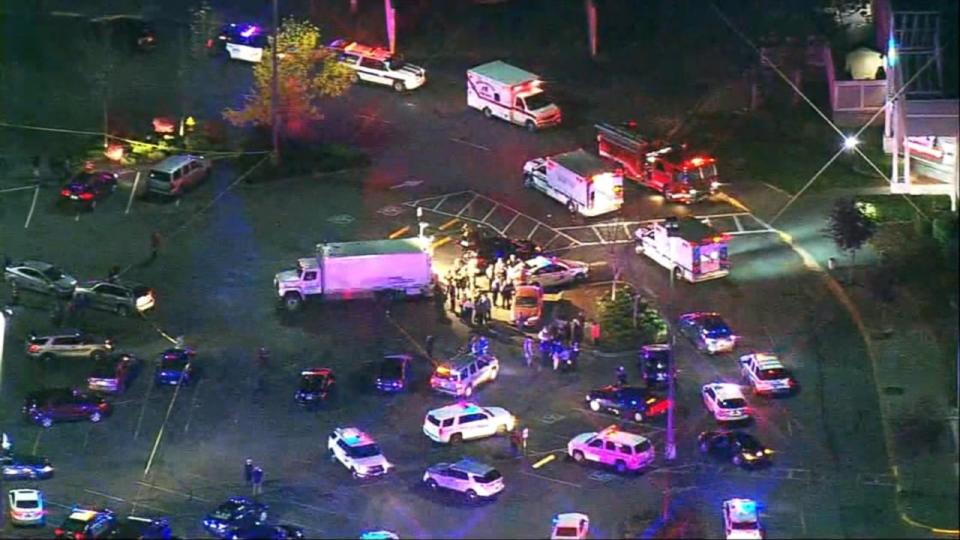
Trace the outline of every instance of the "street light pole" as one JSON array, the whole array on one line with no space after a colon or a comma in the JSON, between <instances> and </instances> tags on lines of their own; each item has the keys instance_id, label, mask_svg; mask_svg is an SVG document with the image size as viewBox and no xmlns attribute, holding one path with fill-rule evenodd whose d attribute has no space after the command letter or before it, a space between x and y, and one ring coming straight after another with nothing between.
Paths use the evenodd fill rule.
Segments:
<instances>
[{"instance_id":1,"label":"street light pole","mask_svg":"<svg viewBox=\"0 0 960 540\"><path fill-rule=\"evenodd\" d=\"M273 44L271 53L272 59L271 104L271 116L272 132L273 154L275 163L280 163L279 126L278 101L278 74L279 20L278 0L273 0L272 6L273 22Z\"/></svg>"},{"instance_id":2,"label":"street light pole","mask_svg":"<svg viewBox=\"0 0 960 540\"><path fill-rule=\"evenodd\" d=\"M669 342L668 366L668 398L667 421L666 443L665 456L666 460L672 461L676 459L676 451L674 421L675 399L675 377L676 373L675 364L675 356L676 336L672 322L668 319L667 326ZM667 317L671 316L669 312L672 307L674 288L674 272L670 272L670 301L668 304L668 310Z\"/></svg>"}]
</instances>

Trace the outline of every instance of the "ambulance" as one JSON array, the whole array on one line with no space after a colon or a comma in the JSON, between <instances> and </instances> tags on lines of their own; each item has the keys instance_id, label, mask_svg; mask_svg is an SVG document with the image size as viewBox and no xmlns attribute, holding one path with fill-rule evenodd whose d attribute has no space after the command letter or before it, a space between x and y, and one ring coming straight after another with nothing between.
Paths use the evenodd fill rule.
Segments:
<instances>
[{"instance_id":1,"label":"ambulance","mask_svg":"<svg viewBox=\"0 0 960 540\"><path fill-rule=\"evenodd\" d=\"M696 218L670 218L640 227L635 233L635 253L646 255L671 271L673 279L687 281L693 283L724 277L729 274L730 266L728 255L728 238Z\"/></svg>"},{"instance_id":2,"label":"ambulance","mask_svg":"<svg viewBox=\"0 0 960 540\"><path fill-rule=\"evenodd\" d=\"M532 132L548 126L560 124L562 118L560 108L547 97L542 88L543 83L539 76L500 61L494 61L473 68L467 71L467 106L480 110L486 118L496 117L521 126Z\"/></svg>"},{"instance_id":3,"label":"ambulance","mask_svg":"<svg viewBox=\"0 0 960 540\"><path fill-rule=\"evenodd\" d=\"M538 190L565 205L570 212L592 217L620 210L623 203L623 181L622 174L614 163L605 160L580 149L562 154L529 160L524 166L524 186Z\"/></svg>"}]
</instances>

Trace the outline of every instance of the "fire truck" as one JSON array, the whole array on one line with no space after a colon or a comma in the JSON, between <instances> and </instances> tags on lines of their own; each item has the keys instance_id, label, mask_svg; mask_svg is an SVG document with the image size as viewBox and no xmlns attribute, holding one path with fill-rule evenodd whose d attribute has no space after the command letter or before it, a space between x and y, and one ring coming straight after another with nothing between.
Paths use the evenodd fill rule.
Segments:
<instances>
[{"instance_id":1,"label":"fire truck","mask_svg":"<svg viewBox=\"0 0 960 540\"><path fill-rule=\"evenodd\" d=\"M724 277L729 274L730 266L728 255L728 237L720 233L698 219L669 217L662 221L656 222L640 227L635 233L635 253L646 255L671 271L673 280L685 280L692 283Z\"/></svg>"},{"instance_id":2,"label":"fire truck","mask_svg":"<svg viewBox=\"0 0 960 540\"><path fill-rule=\"evenodd\" d=\"M631 121L622 124L596 123L599 154L619 162L624 168L624 176L660 193L669 201L687 204L699 201L714 193L719 185L716 160L708 155L689 151L685 145L675 145L645 136L638 131L636 122Z\"/></svg>"}]
</instances>

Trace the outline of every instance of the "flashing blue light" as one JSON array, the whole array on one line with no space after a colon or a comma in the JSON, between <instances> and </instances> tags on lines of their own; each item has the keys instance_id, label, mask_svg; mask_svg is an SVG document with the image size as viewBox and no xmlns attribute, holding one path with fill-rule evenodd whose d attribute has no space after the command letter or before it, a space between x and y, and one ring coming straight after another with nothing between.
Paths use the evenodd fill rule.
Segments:
<instances>
[{"instance_id":1,"label":"flashing blue light","mask_svg":"<svg viewBox=\"0 0 960 540\"><path fill-rule=\"evenodd\" d=\"M886 61L887 67L895 67L897 60L897 45L895 40L892 36L888 39L887 46L887 50Z\"/></svg>"}]
</instances>

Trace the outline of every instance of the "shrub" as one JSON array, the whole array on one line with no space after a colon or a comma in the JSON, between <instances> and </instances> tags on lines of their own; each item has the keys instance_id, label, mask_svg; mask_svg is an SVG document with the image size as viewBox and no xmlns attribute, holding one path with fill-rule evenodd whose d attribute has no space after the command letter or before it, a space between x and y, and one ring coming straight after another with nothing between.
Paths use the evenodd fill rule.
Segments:
<instances>
[{"instance_id":1,"label":"shrub","mask_svg":"<svg viewBox=\"0 0 960 540\"><path fill-rule=\"evenodd\" d=\"M636 292L627 286L618 290L615 300L608 293L597 299L598 316L601 326L601 334L600 349L607 351L624 351L638 348L641 344L659 343L665 341L667 332L666 322L655 307L646 298L637 299ZM636 322L634 320L635 301L637 312Z\"/></svg>"}]
</instances>

